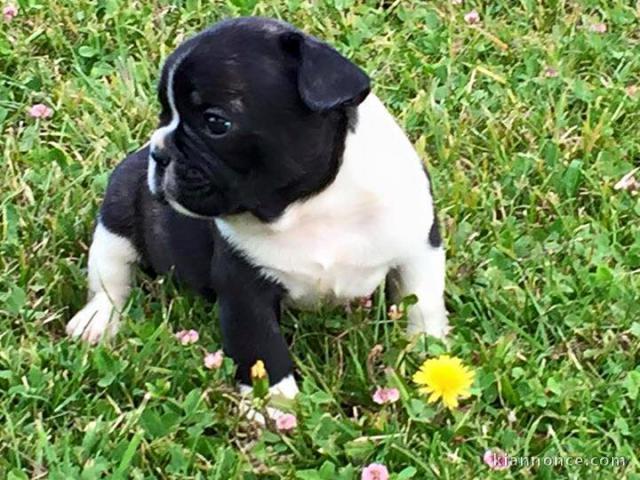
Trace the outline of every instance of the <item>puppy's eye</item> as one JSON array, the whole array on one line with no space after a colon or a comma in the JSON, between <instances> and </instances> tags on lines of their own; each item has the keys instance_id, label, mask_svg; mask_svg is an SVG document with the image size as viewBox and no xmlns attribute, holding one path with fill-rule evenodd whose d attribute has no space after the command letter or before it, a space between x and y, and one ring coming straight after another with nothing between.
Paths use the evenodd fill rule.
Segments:
<instances>
[{"instance_id":1,"label":"puppy's eye","mask_svg":"<svg viewBox=\"0 0 640 480\"><path fill-rule=\"evenodd\" d=\"M213 135L217 136L221 136L227 133L231 129L232 123L226 118L219 113L215 111L207 110L204 114L209 130Z\"/></svg>"}]
</instances>

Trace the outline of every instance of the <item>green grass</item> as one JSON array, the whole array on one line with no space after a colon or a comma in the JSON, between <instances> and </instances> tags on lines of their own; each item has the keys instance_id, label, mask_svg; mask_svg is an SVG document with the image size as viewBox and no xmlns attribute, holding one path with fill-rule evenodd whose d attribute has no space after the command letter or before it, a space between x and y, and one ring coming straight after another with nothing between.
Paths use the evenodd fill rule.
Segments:
<instances>
[{"instance_id":1,"label":"green grass","mask_svg":"<svg viewBox=\"0 0 640 480\"><path fill-rule=\"evenodd\" d=\"M10 23L0 23L0 236L0 478L64 478L359 479L364 464L384 462L396 479L555 478L640 479L640 197L612 189L617 180L634 167L640 154L640 95L633 96L628 87L640 84L640 7L626 1L500 0L452 5L450 1L217 1L19 0L20 14ZM234 415L233 365L214 372L202 368L202 352L221 348L216 316L202 302L164 282L139 275L124 329L111 346L91 348L64 339L64 324L84 304L86 255L93 222L110 171L125 154L145 143L155 126L158 107L154 90L161 62L181 40L224 16L259 14L281 17L329 41L371 73L376 91L403 124L431 170L448 253L448 303L454 328L448 347L434 342L406 345L401 322L386 320L384 298L377 296L372 312L288 314L285 325L304 390L298 405L299 429L289 436L257 431ZM465 360L478 373L473 395L454 413L426 403L408 380L422 360L446 350ZM539 466L492 473L482 462L482 452L495 446L517 456L627 457L626 467ZM393 384L383 369L391 365L408 388L402 402L382 408L370 400L375 384ZM196 346L180 347L171 333L182 328L198 328L202 338ZM55 109L52 119L37 121L27 115L28 107L41 101ZM467 26L462 15L475 7L482 17L478 27ZM607 33L592 32L589 25L605 22ZM384 348L379 357L368 353L379 343ZM556 78L544 74L549 66L558 71Z\"/></svg>"}]
</instances>

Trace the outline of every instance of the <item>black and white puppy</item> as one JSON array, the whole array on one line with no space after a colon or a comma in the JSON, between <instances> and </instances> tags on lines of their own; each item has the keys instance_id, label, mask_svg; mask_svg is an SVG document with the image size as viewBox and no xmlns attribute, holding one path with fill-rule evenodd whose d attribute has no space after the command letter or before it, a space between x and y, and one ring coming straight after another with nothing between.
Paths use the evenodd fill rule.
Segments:
<instances>
[{"instance_id":1,"label":"black and white puppy","mask_svg":"<svg viewBox=\"0 0 640 480\"><path fill-rule=\"evenodd\" d=\"M339 302L371 294L383 281L393 279L399 297L416 294L419 302L408 310L408 334L426 333L442 338L448 329L444 301L445 257L434 212L428 175L409 140L377 97L370 93L369 76L333 48L283 22L262 18L242 18L224 21L186 41L166 60L159 85L160 123L148 146L128 156L112 173L88 257L89 302L67 325L68 334L92 342L115 334L130 290L133 263L142 262L158 273L173 271L178 280L210 299L217 299L225 352L236 362L240 385L250 384L250 368L259 358L265 362L273 392L292 397L297 393L290 356L279 326L282 305L313 308L320 300Z\"/></svg>"}]
</instances>

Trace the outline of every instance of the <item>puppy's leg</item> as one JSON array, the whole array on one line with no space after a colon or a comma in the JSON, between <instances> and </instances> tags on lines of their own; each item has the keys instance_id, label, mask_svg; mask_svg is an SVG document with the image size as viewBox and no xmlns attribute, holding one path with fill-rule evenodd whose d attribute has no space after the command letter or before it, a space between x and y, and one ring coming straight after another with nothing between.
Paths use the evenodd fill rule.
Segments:
<instances>
[{"instance_id":1,"label":"puppy's leg","mask_svg":"<svg viewBox=\"0 0 640 480\"><path fill-rule=\"evenodd\" d=\"M265 425L264 416L252 408L249 401L252 391L251 368L259 359L264 362L270 382L269 391L271 398L278 397L287 400L293 400L299 391L293 375L293 367L285 340L281 334L279 325L280 311L280 300L277 294L262 291L263 285L255 289L253 285L247 285L233 293L229 291L218 291L218 305L223 337L224 350L237 364L237 378L239 382L239 391L244 397L239 414ZM274 407L267 407L267 415L274 420L284 413Z\"/></svg>"},{"instance_id":2,"label":"puppy's leg","mask_svg":"<svg viewBox=\"0 0 640 480\"><path fill-rule=\"evenodd\" d=\"M91 343L96 343L103 337L111 337L117 332L119 325L120 312L125 305L130 290L132 265L139 257L131 241L124 237L111 232L100 220L95 231L89 253L88 268L88 274L89 300L86 306L75 315L67 324L66 331L71 337L79 337Z\"/></svg>"},{"instance_id":3,"label":"puppy's leg","mask_svg":"<svg viewBox=\"0 0 640 480\"><path fill-rule=\"evenodd\" d=\"M446 310L444 300L445 274L445 252L442 245L434 246L425 242L424 247L414 255L403 262L396 271L397 281L394 289L400 299L414 293L418 298L418 303L409 308L407 334L411 336L421 333L425 333L438 338L444 338L449 330Z\"/></svg>"},{"instance_id":4,"label":"puppy's leg","mask_svg":"<svg viewBox=\"0 0 640 480\"><path fill-rule=\"evenodd\" d=\"M299 392L293 377L293 365L289 355L288 348L279 326L280 312L280 299L276 292L261 291L262 286L246 285L237 289L237 295L228 290L224 291L217 290L218 296L218 306L223 338L224 350L237 363L237 377L241 386L251 388L251 368L259 359L264 362L270 381L270 392L275 395L280 395L290 400Z\"/></svg>"},{"instance_id":5,"label":"puppy's leg","mask_svg":"<svg viewBox=\"0 0 640 480\"><path fill-rule=\"evenodd\" d=\"M89 303L71 319L66 328L67 333L71 336L95 343L103 336L113 336L118 329L119 315L126 302L130 288L132 263L136 261L139 253L136 249L132 240L136 235L136 227L143 223L142 213L150 209L143 206L136 208L136 203L147 188L145 183L149 151L146 146L126 157L116 168L111 175L90 249L88 265Z\"/></svg>"},{"instance_id":6,"label":"puppy's leg","mask_svg":"<svg viewBox=\"0 0 640 480\"><path fill-rule=\"evenodd\" d=\"M223 239L219 238L214 248L213 275L214 287L218 296L218 307L225 352L233 359L237 366L236 376L240 384L240 393L248 393L251 389L251 367L259 360L263 361L269 377L271 395L292 399L298 394L298 388L293 376L293 365L288 351L288 347L280 329L281 301L284 291L280 285L262 276L258 269L252 266L229 247Z\"/></svg>"}]
</instances>

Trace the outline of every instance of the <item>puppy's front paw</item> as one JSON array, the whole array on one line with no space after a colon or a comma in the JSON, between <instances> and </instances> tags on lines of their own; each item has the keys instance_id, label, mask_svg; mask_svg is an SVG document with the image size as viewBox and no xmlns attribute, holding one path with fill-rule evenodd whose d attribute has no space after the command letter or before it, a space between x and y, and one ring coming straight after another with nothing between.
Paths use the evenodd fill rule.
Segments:
<instances>
[{"instance_id":1,"label":"puppy's front paw","mask_svg":"<svg viewBox=\"0 0 640 480\"><path fill-rule=\"evenodd\" d=\"M120 315L109 298L106 293L97 293L82 310L79 311L68 323L66 327L66 331L69 336L75 338L79 338L91 344L96 344L103 338L107 339L113 337L118 331L120 320Z\"/></svg>"},{"instance_id":2,"label":"puppy's front paw","mask_svg":"<svg viewBox=\"0 0 640 480\"><path fill-rule=\"evenodd\" d=\"M442 340L445 339L450 330L446 310L443 308L438 310L426 311L413 310L409 312L408 318L407 337L412 337L421 334L426 334Z\"/></svg>"},{"instance_id":3,"label":"puppy's front paw","mask_svg":"<svg viewBox=\"0 0 640 480\"><path fill-rule=\"evenodd\" d=\"M289 375L276 384L269 387L270 405L265 406L264 411L271 421L277 421L279 417L287 413L273 405L280 403L292 403L299 392L299 390L293 375ZM252 403L252 387L245 385L240 385L239 390L242 396L239 407L239 415L262 426L266 426L266 420L263 414L255 409ZM291 406L287 405L287 409Z\"/></svg>"}]
</instances>

